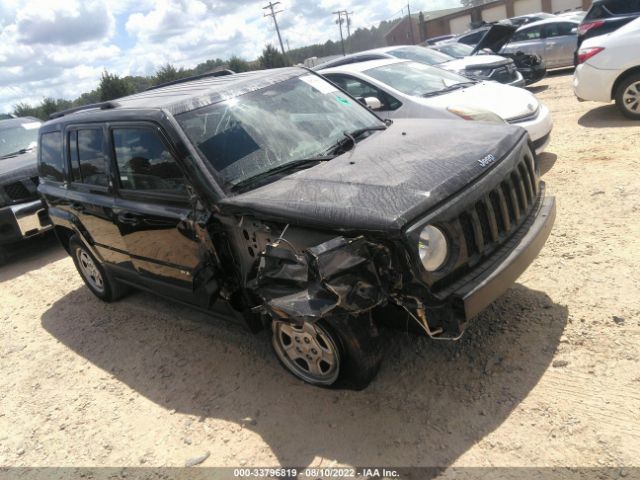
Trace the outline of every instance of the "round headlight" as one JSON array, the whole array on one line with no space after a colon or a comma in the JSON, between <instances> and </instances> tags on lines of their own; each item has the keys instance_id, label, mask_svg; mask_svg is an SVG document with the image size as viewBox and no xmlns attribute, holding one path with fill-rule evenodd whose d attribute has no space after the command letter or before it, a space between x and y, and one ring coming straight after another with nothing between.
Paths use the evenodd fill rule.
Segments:
<instances>
[{"instance_id":1,"label":"round headlight","mask_svg":"<svg viewBox=\"0 0 640 480\"><path fill-rule=\"evenodd\" d=\"M418 249L419 255L424 268L431 272L436 270L442 266L446 260L447 256L447 243L446 238L442 231L436 227L429 225L422 230L419 238Z\"/></svg>"}]
</instances>

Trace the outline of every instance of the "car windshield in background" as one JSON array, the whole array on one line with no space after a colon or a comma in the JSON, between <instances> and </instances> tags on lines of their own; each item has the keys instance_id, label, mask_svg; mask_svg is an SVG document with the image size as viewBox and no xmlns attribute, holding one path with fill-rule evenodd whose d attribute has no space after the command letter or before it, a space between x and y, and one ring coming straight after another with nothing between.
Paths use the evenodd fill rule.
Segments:
<instances>
[{"instance_id":1,"label":"car windshield in background","mask_svg":"<svg viewBox=\"0 0 640 480\"><path fill-rule=\"evenodd\" d=\"M452 57L443 53L423 47L417 46L408 46L387 51L388 54L398 58L420 62L429 65L435 65L453 60Z\"/></svg>"},{"instance_id":2,"label":"car windshield in background","mask_svg":"<svg viewBox=\"0 0 640 480\"><path fill-rule=\"evenodd\" d=\"M363 106L348 97L328 82L317 76L309 74L282 82L266 88L175 116L188 137L221 176L228 188L266 172L302 160L324 154L338 142L345 139L345 134L370 127L385 127L383 123Z\"/></svg>"},{"instance_id":3,"label":"car windshield in background","mask_svg":"<svg viewBox=\"0 0 640 480\"><path fill-rule=\"evenodd\" d=\"M471 83L469 79L451 72L446 71L439 68L433 67L416 62L402 62L374 68L367 70L365 73L371 77L384 83L406 94L414 96L426 96L435 95L439 92L443 93L448 90L457 85L465 85Z\"/></svg>"},{"instance_id":4,"label":"car windshield in background","mask_svg":"<svg viewBox=\"0 0 640 480\"><path fill-rule=\"evenodd\" d=\"M474 49L470 46L465 44L459 43L449 43L451 44L442 45L437 47L437 50L450 56L456 58L462 58L466 56L470 56Z\"/></svg>"},{"instance_id":5,"label":"car windshield in background","mask_svg":"<svg viewBox=\"0 0 640 480\"><path fill-rule=\"evenodd\" d=\"M33 148L37 145L38 129L41 123L37 122L29 122L18 125L14 124L8 128L0 128L0 158L14 154Z\"/></svg>"}]
</instances>

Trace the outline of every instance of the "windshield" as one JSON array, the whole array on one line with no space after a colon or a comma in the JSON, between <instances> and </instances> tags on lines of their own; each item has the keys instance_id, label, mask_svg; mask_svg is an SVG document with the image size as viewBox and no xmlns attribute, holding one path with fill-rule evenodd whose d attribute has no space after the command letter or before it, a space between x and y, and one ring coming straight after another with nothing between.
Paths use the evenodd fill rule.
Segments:
<instances>
[{"instance_id":1,"label":"windshield","mask_svg":"<svg viewBox=\"0 0 640 480\"><path fill-rule=\"evenodd\" d=\"M10 127L0 128L0 157L16 153L24 149L29 149L34 148L37 144L38 129L41 123L34 121L21 124L14 124Z\"/></svg>"},{"instance_id":2,"label":"windshield","mask_svg":"<svg viewBox=\"0 0 640 480\"><path fill-rule=\"evenodd\" d=\"M466 56L470 56L473 51L473 47L465 44L457 43L452 43L436 47L439 51L446 54L456 58L462 58Z\"/></svg>"},{"instance_id":3,"label":"windshield","mask_svg":"<svg viewBox=\"0 0 640 480\"><path fill-rule=\"evenodd\" d=\"M412 96L421 96L430 95L450 88L456 85L470 83L469 79L459 75L439 68L426 65L416 62L402 62L374 68L367 70L365 73L369 76L390 86L399 91Z\"/></svg>"},{"instance_id":4,"label":"windshield","mask_svg":"<svg viewBox=\"0 0 640 480\"><path fill-rule=\"evenodd\" d=\"M453 60L453 58L445 54L428 48L417 46L408 46L387 51L386 53L398 58L420 62L429 65L435 65Z\"/></svg>"},{"instance_id":5,"label":"windshield","mask_svg":"<svg viewBox=\"0 0 640 480\"><path fill-rule=\"evenodd\" d=\"M215 104L175 116L187 136L220 175L228 188L250 178L288 163L323 154L338 142L345 139L345 134L364 128L385 126L382 122L364 107L338 90L330 83L315 75L310 74L287 80L283 82Z\"/></svg>"}]
</instances>

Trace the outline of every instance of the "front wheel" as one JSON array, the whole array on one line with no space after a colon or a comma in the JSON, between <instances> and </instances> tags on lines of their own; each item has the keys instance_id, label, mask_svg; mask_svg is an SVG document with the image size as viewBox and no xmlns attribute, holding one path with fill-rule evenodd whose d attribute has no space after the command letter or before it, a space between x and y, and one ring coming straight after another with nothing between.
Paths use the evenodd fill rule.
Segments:
<instances>
[{"instance_id":1,"label":"front wheel","mask_svg":"<svg viewBox=\"0 0 640 480\"><path fill-rule=\"evenodd\" d=\"M299 325L280 320L272 320L272 345L278 358L285 368L298 378L310 384L323 387L360 389L365 388L376 375L382 359L382 343L377 329L369 316L343 317L326 319L314 323L306 322Z\"/></svg>"},{"instance_id":2,"label":"front wheel","mask_svg":"<svg viewBox=\"0 0 640 480\"><path fill-rule=\"evenodd\" d=\"M621 84L618 87L615 97L616 104L621 113L627 117L636 120L640 120L640 74L635 74L623 80Z\"/></svg>"}]
</instances>

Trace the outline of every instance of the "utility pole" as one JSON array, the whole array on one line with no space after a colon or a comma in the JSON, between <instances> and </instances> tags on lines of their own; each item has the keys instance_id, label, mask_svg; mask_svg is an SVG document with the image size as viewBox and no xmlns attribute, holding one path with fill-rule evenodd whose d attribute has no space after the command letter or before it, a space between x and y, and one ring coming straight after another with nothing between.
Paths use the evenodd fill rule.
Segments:
<instances>
[{"instance_id":1,"label":"utility pole","mask_svg":"<svg viewBox=\"0 0 640 480\"><path fill-rule=\"evenodd\" d=\"M338 15L338 20L335 22L339 25L342 53L344 57L346 55L345 51L343 34L342 29L342 21L343 23L342 15L344 11L331 12Z\"/></svg>"},{"instance_id":2,"label":"utility pole","mask_svg":"<svg viewBox=\"0 0 640 480\"><path fill-rule=\"evenodd\" d=\"M412 21L409 2L407 5L408 14L409 26L411 40L412 44L415 44Z\"/></svg>"},{"instance_id":3,"label":"utility pole","mask_svg":"<svg viewBox=\"0 0 640 480\"><path fill-rule=\"evenodd\" d=\"M346 19L347 35L347 39L351 38L350 37L350 27L351 21L349 15L353 15L354 12L347 12L345 9L342 13L344 14Z\"/></svg>"},{"instance_id":4,"label":"utility pole","mask_svg":"<svg viewBox=\"0 0 640 480\"><path fill-rule=\"evenodd\" d=\"M270 1L268 5L262 8L263 10L270 9L271 13L266 13L263 15L264 17L271 16L273 19L278 37L281 48L282 53L286 58L286 55L282 40L277 21L276 15L284 10L273 11L275 6L282 3L278 1L274 3Z\"/></svg>"}]
</instances>

